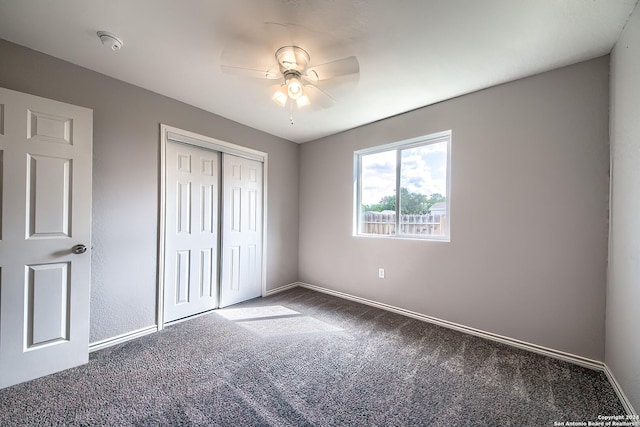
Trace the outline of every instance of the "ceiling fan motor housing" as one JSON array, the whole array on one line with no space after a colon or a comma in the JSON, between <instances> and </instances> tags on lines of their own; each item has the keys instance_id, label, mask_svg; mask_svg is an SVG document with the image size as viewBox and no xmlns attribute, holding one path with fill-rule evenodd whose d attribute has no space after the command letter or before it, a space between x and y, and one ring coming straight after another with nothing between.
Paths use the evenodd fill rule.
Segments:
<instances>
[{"instance_id":1,"label":"ceiling fan motor housing","mask_svg":"<svg viewBox=\"0 0 640 427\"><path fill-rule=\"evenodd\" d=\"M281 72L286 76L288 72L297 72L300 76L306 69L310 60L309 54L303 49L297 46L283 46L277 50L275 56Z\"/></svg>"}]
</instances>

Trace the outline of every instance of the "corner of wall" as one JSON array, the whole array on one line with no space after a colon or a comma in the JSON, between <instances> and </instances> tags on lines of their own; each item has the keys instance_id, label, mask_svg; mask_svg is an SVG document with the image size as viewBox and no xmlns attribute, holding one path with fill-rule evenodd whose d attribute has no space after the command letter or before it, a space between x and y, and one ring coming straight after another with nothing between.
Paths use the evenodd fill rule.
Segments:
<instances>
[{"instance_id":1,"label":"corner of wall","mask_svg":"<svg viewBox=\"0 0 640 427\"><path fill-rule=\"evenodd\" d=\"M640 405L640 341L638 337L637 308L640 304L640 289L637 284L640 279L640 251L637 243L640 239L640 155L640 123L637 119L640 115L640 82L637 77L640 73L640 9L637 3L612 52L610 67L610 120L609 124L610 144L610 186L609 239L606 310L605 363L614 387L632 414Z\"/></svg>"}]
</instances>

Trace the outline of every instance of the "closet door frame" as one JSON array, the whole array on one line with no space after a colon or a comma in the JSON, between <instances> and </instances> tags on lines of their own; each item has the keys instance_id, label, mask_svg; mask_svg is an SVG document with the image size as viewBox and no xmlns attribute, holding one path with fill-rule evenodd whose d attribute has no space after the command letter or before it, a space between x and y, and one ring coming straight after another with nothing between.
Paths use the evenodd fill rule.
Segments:
<instances>
[{"instance_id":1,"label":"closet door frame","mask_svg":"<svg viewBox=\"0 0 640 427\"><path fill-rule=\"evenodd\" d=\"M158 261L157 280L158 284L157 297L157 326L159 331L165 327L164 312L164 300L165 286L164 282L165 268L164 262L165 258L166 202L166 149L168 141L191 145L256 161L263 163L262 231L262 261L261 284L262 296L266 296L267 234L267 200L268 154L263 152L202 135L163 124L160 124L160 169L158 239Z\"/></svg>"}]
</instances>

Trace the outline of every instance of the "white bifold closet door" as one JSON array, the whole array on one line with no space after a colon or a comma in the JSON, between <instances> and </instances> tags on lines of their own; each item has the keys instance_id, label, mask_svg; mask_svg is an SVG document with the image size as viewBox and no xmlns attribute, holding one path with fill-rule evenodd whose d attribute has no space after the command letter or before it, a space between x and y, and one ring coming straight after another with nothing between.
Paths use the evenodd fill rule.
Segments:
<instances>
[{"instance_id":1,"label":"white bifold closet door","mask_svg":"<svg viewBox=\"0 0 640 427\"><path fill-rule=\"evenodd\" d=\"M242 158L227 154L223 154L223 178L224 182L223 201L222 244L222 264L220 296L220 308L260 296L262 291L262 244L263 164L258 161Z\"/></svg>"},{"instance_id":2,"label":"white bifold closet door","mask_svg":"<svg viewBox=\"0 0 640 427\"><path fill-rule=\"evenodd\" d=\"M220 153L191 145L168 142L166 148L166 187L165 268L164 321L169 322L218 307L219 188L220 166Z\"/></svg>"},{"instance_id":3,"label":"white bifold closet door","mask_svg":"<svg viewBox=\"0 0 640 427\"><path fill-rule=\"evenodd\" d=\"M92 110L0 88L0 388L15 384L85 363L88 359L90 278L90 251L92 172Z\"/></svg>"},{"instance_id":4,"label":"white bifold closet door","mask_svg":"<svg viewBox=\"0 0 640 427\"><path fill-rule=\"evenodd\" d=\"M164 323L170 322L220 307L226 306L260 296L262 292L262 242L263 166L261 162L191 145L168 141L166 146L165 229L164 292Z\"/></svg>"}]
</instances>

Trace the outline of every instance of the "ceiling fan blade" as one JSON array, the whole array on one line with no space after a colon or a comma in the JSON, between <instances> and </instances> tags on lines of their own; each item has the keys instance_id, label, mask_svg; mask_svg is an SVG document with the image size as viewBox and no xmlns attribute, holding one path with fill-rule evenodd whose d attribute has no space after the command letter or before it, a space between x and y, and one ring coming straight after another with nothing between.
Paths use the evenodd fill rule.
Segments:
<instances>
[{"instance_id":1,"label":"ceiling fan blade","mask_svg":"<svg viewBox=\"0 0 640 427\"><path fill-rule=\"evenodd\" d=\"M328 108L333 106L337 101L327 93L316 86L311 84L304 85L305 92L309 98L310 102L312 106L318 106L322 108Z\"/></svg>"},{"instance_id":2,"label":"ceiling fan blade","mask_svg":"<svg viewBox=\"0 0 640 427\"><path fill-rule=\"evenodd\" d=\"M231 74L240 76L245 77L267 79L271 80L280 78L281 76L277 69L271 69L263 70L229 65L221 64L221 71L227 74Z\"/></svg>"},{"instance_id":3,"label":"ceiling fan blade","mask_svg":"<svg viewBox=\"0 0 640 427\"><path fill-rule=\"evenodd\" d=\"M304 74L301 74L301 79L305 81L306 84L315 84L320 80L312 73L311 77Z\"/></svg>"},{"instance_id":4,"label":"ceiling fan blade","mask_svg":"<svg viewBox=\"0 0 640 427\"><path fill-rule=\"evenodd\" d=\"M312 81L319 81L347 75L359 73L359 62L355 56L349 57L330 62L309 67L306 72L306 77Z\"/></svg>"},{"instance_id":5,"label":"ceiling fan blade","mask_svg":"<svg viewBox=\"0 0 640 427\"><path fill-rule=\"evenodd\" d=\"M236 40L231 43L221 52L220 57L221 71L225 73L257 78L276 78L280 76L279 69L271 48L267 46L262 41L252 41Z\"/></svg>"}]
</instances>

